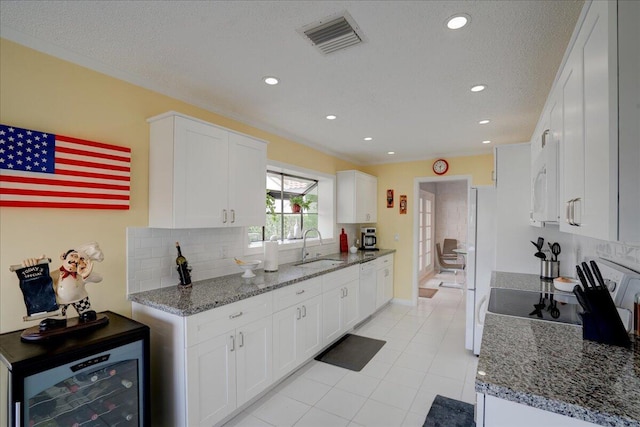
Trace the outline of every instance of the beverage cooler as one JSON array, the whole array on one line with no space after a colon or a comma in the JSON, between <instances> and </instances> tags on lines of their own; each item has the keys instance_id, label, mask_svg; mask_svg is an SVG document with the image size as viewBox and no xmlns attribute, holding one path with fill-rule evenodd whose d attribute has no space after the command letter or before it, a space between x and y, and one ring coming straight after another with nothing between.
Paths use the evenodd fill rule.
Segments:
<instances>
[{"instance_id":1,"label":"beverage cooler","mask_svg":"<svg viewBox=\"0 0 640 427\"><path fill-rule=\"evenodd\" d=\"M0 425L27 427L39 427L66 426L71 427L150 426L149 389L149 327L112 312L104 312L110 322L104 327L36 343L21 341L21 330L0 335L0 352L2 375L6 380L7 389L0 394L7 396L6 420L0 420Z\"/></svg>"}]
</instances>

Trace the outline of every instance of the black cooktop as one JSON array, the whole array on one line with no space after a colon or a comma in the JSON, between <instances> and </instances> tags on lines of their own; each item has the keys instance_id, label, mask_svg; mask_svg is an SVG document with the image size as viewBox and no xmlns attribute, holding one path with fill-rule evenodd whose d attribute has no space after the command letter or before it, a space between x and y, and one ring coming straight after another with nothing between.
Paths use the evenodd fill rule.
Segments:
<instances>
[{"instance_id":1,"label":"black cooktop","mask_svg":"<svg viewBox=\"0 0 640 427\"><path fill-rule=\"evenodd\" d=\"M582 311L582 309L573 293L563 292L540 292L500 288L492 288L490 292L490 297L488 307L488 312L525 318L557 322L570 324L581 325L582 321L579 315Z\"/></svg>"}]
</instances>

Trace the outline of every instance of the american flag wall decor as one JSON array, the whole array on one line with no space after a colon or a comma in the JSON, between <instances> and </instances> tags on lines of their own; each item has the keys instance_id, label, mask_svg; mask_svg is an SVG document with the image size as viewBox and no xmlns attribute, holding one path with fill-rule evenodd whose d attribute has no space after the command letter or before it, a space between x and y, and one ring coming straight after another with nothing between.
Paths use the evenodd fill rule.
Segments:
<instances>
[{"instance_id":1,"label":"american flag wall decor","mask_svg":"<svg viewBox=\"0 0 640 427\"><path fill-rule=\"evenodd\" d=\"M0 124L0 206L17 207L103 209L114 209L125 210L129 209L131 152L130 148L58 135Z\"/></svg>"}]
</instances>

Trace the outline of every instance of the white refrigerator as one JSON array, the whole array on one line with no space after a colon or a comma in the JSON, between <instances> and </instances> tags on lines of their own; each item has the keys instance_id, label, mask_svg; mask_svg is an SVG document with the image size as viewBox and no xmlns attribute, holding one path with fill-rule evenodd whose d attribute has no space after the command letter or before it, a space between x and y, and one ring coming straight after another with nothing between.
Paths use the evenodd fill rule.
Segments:
<instances>
[{"instance_id":1,"label":"white refrigerator","mask_svg":"<svg viewBox=\"0 0 640 427\"><path fill-rule=\"evenodd\" d=\"M481 310L481 306L486 305L488 301L491 275L496 266L496 248L497 222L496 218L497 202L496 189L492 186L471 188L469 194L469 217L467 243L466 270L466 320L465 343L466 349L471 350L477 355L479 354L482 335L482 326L484 314Z\"/></svg>"}]
</instances>

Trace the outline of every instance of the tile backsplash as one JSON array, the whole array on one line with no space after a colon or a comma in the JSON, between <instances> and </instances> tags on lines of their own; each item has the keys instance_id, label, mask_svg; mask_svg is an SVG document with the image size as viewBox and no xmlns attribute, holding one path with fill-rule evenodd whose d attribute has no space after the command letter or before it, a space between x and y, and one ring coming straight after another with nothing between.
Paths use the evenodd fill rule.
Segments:
<instances>
[{"instance_id":1,"label":"tile backsplash","mask_svg":"<svg viewBox=\"0 0 640 427\"><path fill-rule=\"evenodd\" d=\"M242 273L235 263L234 257L250 260L263 260L263 253L245 254L246 236L244 228L171 229L136 227L128 227L127 232L127 294L167 287L175 286L180 282L175 266L176 253L175 242L179 241L183 253L192 268L192 280L195 281L228 275ZM300 247L289 249L279 252L279 263L283 264L300 260ZM320 246L314 246L314 253L319 252L324 255L339 252L338 238L329 242ZM356 225L339 225L337 230L343 227L350 237L355 237Z\"/></svg>"}]
</instances>

